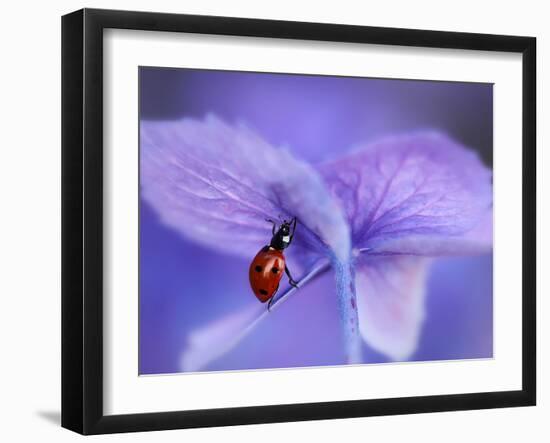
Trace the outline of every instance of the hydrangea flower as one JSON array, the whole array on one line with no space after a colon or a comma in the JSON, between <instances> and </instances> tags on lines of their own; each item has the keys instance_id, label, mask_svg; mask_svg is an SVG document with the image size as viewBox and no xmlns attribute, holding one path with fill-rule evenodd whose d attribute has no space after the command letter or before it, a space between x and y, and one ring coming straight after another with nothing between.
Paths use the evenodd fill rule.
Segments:
<instances>
[{"instance_id":1,"label":"hydrangea flower","mask_svg":"<svg viewBox=\"0 0 550 443\"><path fill-rule=\"evenodd\" d=\"M269 237L271 226L264 220L297 217L300 224L287 256L302 288L321 273L332 270L335 277L334 293L338 300L347 363L361 363L361 340L394 360L404 360L415 351L424 316L424 298L430 263L434 257L485 253L492 249L492 175L474 152L438 132L423 132L387 138L376 143L356 147L351 153L320 165L311 165L296 158L286 149L273 147L245 125L230 125L212 115L202 120L186 118L176 121L141 121L141 196L155 209L163 223L190 239L215 250L251 259ZM277 315L276 309L297 290L290 288L278 294L270 314L252 296L250 307L215 321L194 332L182 357L182 368L185 372L198 370L230 350L260 322Z\"/></svg>"}]
</instances>

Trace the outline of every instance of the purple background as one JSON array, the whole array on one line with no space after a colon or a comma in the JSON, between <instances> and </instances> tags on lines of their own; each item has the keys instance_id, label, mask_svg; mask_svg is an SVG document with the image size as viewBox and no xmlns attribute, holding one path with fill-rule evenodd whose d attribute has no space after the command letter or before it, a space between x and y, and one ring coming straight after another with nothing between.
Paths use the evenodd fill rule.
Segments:
<instances>
[{"instance_id":1,"label":"purple background","mask_svg":"<svg viewBox=\"0 0 550 443\"><path fill-rule=\"evenodd\" d=\"M243 121L273 145L286 145L297 157L314 163L344 154L355 144L374 140L382 136L422 129L438 129L477 151L488 166L492 164L492 85L484 84L267 74L142 67L140 71L140 119L145 120L162 120L189 117L202 118L210 112L229 122ZM248 261L214 252L186 240L160 223L155 212L141 200L140 215L140 374L180 372L179 363L189 332L255 301L248 284ZM441 259L436 261L430 273L427 301L427 318L423 328L418 349L410 360L437 360L492 357L492 255L478 257ZM331 365L342 364L344 359L333 277L330 273L304 288L278 312L276 321L264 322L235 349L206 368L212 370ZM387 358L364 345L364 362L387 362Z\"/></svg>"}]
</instances>

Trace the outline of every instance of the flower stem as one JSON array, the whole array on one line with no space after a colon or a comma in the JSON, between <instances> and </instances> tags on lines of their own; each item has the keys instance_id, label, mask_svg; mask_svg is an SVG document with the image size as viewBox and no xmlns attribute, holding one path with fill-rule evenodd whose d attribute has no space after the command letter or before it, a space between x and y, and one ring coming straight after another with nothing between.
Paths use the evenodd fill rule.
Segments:
<instances>
[{"instance_id":1,"label":"flower stem","mask_svg":"<svg viewBox=\"0 0 550 443\"><path fill-rule=\"evenodd\" d=\"M357 364L362 362L361 349L361 342L358 327L359 326L358 319L356 295L354 268L350 262L344 262L334 259L333 264L335 271L336 281L336 285L339 303L340 314L344 336L345 347L347 360L349 364Z\"/></svg>"}]
</instances>

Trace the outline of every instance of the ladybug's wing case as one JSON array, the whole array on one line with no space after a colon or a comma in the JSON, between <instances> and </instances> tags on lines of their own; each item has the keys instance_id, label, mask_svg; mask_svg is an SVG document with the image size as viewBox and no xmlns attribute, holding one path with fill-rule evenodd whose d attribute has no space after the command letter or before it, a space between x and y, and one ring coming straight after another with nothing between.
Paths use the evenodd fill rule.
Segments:
<instances>
[{"instance_id":1,"label":"ladybug's wing case","mask_svg":"<svg viewBox=\"0 0 550 443\"><path fill-rule=\"evenodd\" d=\"M250 284L253 291L257 298L263 303L273 297L277 290L285 268L285 259L283 253L280 251L266 246L257 253L250 266L249 273Z\"/></svg>"}]
</instances>

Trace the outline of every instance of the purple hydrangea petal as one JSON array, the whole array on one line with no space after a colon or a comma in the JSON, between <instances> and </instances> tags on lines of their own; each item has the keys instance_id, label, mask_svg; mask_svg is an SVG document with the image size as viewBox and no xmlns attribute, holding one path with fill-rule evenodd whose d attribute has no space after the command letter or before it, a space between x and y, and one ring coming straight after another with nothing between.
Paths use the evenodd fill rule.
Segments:
<instances>
[{"instance_id":1,"label":"purple hydrangea petal","mask_svg":"<svg viewBox=\"0 0 550 443\"><path fill-rule=\"evenodd\" d=\"M163 222L188 238L220 251L251 257L270 239L271 225L264 219L297 216L299 223L295 249L304 248L318 252L332 251L337 257L348 258L350 249L349 229L338 206L329 194L319 174L307 164L296 159L287 150L274 148L243 125L232 127L212 115L203 120L185 119L177 121L142 121L140 127L141 147L141 184L143 197L157 212Z\"/></svg>"},{"instance_id":2,"label":"purple hydrangea petal","mask_svg":"<svg viewBox=\"0 0 550 443\"><path fill-rule=\"evenodd\" d=\"M490 170L482 164L477 154L439 133L430 132L390 138L361 148L348 156L319 166L321 172L333 194L338 198L352 230L353 248L369 250L373 253L439 255L449 255L473 252L491 245L490 230L485 230L485 236L474 237L467 235L492 215L492 175Z\"/></svg>"},{"instance_id":3,"label":"purple hydrangea petal","mask_svg":"<svg viewBox=\"0 0 550 443\"><path fill-rule=\"evenodd\" d=\"M357 302L359 317L359 327L362 337L369 346L395 360L406 360L416 349L425 314L424 300L426 293L426 280L431 259L421 257L410 256L406 257L373 257L361 258L356 269Z\"/></svg>"},{"instance_id":4,"label":"purple hydrangea petal","mask_svg":"<svg viewBox=\"0 0 550 443\"><path fill-rule=\"evenodd\" d=\"M394 238L385 238L377 242L376 240L371 243L371 249L367 253L371 255L413 255L433 257L440 256L458 256L477 255L487 253L492 251L493 234L493 226L492 211L488 210L477 225L465 234L460 236L454 236L432 235L427 240L426 236L416 235L397 236Z\"/></svg>"}]
</instances>

